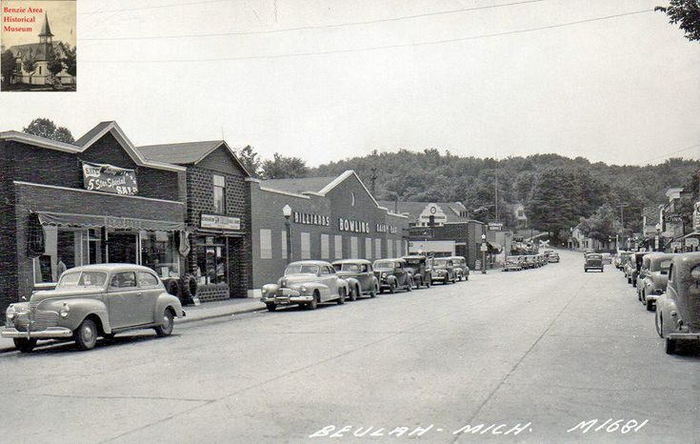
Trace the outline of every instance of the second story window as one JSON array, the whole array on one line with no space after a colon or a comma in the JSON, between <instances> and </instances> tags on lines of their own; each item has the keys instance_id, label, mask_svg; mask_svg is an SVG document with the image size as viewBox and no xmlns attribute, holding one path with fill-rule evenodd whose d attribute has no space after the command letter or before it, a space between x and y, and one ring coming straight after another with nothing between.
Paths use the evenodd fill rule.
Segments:
<instances>
[{"instance_id":1,"label":"second story window","mask_svg":"<svg viewBox=\"0 0 700 444\"><path fill-rule=\"evenodd\" d=\"M213 177L213 191L214 211L218 213L225 213L226 206L225 191L225 179L223 176L215 175Z\"/></svg>"}]
</instances>

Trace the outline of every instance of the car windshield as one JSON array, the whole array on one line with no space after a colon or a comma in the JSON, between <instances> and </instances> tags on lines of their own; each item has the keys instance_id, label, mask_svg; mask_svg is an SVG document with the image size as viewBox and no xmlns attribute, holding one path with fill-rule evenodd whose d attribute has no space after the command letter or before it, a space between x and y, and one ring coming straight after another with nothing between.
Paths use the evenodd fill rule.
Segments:
<instances>
[{"instance_id":1,"label":"car windshield","mask_svg":"<svg viewBox=\"0 0 700 444\"><path fill-rule=\"evenodd\" d=\"M587 257L587 259L592 260L601 260L602 256L599 254L588 254Z\"/></svg>"},{"instance_id":2,"label":"car windshield","mask_svg":"<svg viewBox=\"0 0 700 444\"><path fill-rule=\"evenodd\" d=\"M61 278L56 288L77 288L98 287L102 287L106 281L108 275L104 272L88 271L81 272L77 272L65 273Z\"/></svg>"},{"instance_id":3,"label":"car windshield","mask_svg":"<svg viewBox=\"0 0 700 444\"><path fill-rule=\"evenodd\" d=\"M305 273L303 274L312 274L316 275L319 271L319 266L310 264L292 264L287 267L285 271L285 275Z\"/></svg>"},{"instance_id":4,"label":"car windshield","mask_svg":"<svg viewBox=\"0 0 700 444\"><path fill-rule=\"evenodd\" d=\"M434 261L434 265L437 266L447 266L448 264L448 260L444 259L435 259Z\"/></svg>"},{"instance_id":5,"label":"car windshield","mask_svg":"<svg viewBox=\"0 0 700 444\"><path fill-rule=\"evenodd\" d=\"M356 273L360 272L360 265L352 263L346 263L342 264L335 264L334 266L337 272L338 271L352 272Z\"/></svg>"},{"instance_id":6,"label":"car windshield","mask_svg":"<svg viewBox=\"0 0 700 444\"><path fill-rule=\"evenodd\" d=\"M659 262L657 266L659 268L657 268L661 273L662 274L668 274L672 261L671 259L667 259Z\"/></svg>"},{"instance_id":7,"label":"car windshield","mask_svg":"<svg viewBox=\"0 0 700 444\"><path fill-rule=\"evenodd\" d=\"M405 259L407 264L411 266L418 265L422 264L420 259Z\"/></svg>"},{"instance_id":8,"label":"car windshield","mask_svg":"<svg viewBox=\"0 0 700 444\"><path fill-rule=\"evenodd\" d=\"M374 263L374 267L377 268L394 268L394 264L393 261L377 261Z\"/></svg>"}]
</instances>

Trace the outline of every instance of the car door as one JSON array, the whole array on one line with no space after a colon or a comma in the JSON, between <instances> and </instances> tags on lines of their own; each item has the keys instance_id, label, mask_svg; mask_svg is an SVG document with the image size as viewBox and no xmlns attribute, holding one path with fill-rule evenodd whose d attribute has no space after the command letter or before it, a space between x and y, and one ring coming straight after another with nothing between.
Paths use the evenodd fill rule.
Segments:
<instances>
[{"instance_id":1,"label":"car door","mask_svg":"<svg viewBox=\"0 0 700 444\"><path fill-rule=\"evenodd\" d=\"M358 271L357 279L360 285L360 289L361 293L369 291L370 287L370 269L368 264L359 264L359 273Z\"/></svg>"},{"instance_id":2,"label":"car door","mask_svg":"<svg viewBox=\"0 0 700 444\"><path fill-rule=\"evenodd\" d=\"M143 324L152 322L152 312L147 314L147 308L145 304L142 292L138 286L135 272L131 271L127 272L118 272L112 275L108 292L110 322L113 328L120 328Z\"/></svg>"},{"instance_id":3,"label":"car door","mask_svg":"<svg viewBox=\"0 0 700 444\"><path fill-rule=\"evenodd\" d=\"M330 267L324 265L320 267L320 281L324 286L321 291L321 297L322 301L329 300L333 295L337 294L337 276L334 269Z\"/></svg>"},{"instance_id":4,"label":"car door","mask_svg":"<svg viewBox=\"0 0 700 444\"><path fill-rule=\"evenodd\" d=\"M163 288L161 287L159 279L153 273L142 271L137 272L138 284L141 291L144 304L144 309L148 311L151 315L146 322L160 322L161 313L156 314L155 311L158 297L163 292Z\"/></svg>"},{"instance_id":5,"label":"car door","mask_svg":"<svg viewBox=\"0 0 700 444\"><path fill-rule=\"evenodd\" d=\"M395 262L394 265L394 273L397 279L398 286L400 287L406 285L406 278L407 274L406 270L403 266L403 263L399 262Z\"/></svg>"}]
</instances>

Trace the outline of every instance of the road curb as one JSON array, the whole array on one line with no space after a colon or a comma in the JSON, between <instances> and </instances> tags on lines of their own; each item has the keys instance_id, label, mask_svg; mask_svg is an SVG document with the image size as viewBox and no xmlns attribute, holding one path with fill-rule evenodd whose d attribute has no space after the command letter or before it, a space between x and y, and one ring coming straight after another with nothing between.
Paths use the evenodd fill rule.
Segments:
<instances>
[{"instance_id":1,"label":"road curb","mask_svg":"<svg viewBox=\"0 0 700 444\"><path fill-rule=\"evenodd\" d=\"M245 309L228 311L224 313L220 313L198 317L192 317L176 318L176 324L183 324L226 317L238 314L244 314L262 311L266 310L265 306Z\"/></svg>"}]
</instances>

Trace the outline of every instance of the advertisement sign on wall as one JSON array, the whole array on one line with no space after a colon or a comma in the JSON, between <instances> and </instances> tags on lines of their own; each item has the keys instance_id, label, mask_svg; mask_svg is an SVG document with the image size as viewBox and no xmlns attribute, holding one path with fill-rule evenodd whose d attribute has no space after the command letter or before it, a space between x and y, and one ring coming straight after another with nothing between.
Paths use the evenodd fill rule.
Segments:
<instances>
[{"instance_id":1,"label":"advertisement sign on wall","mask_svg":"<svg viewBox=\"0 0 700 444\"><path fill-rule=\"evenodd\" d=\"M136 195L138 192L136 174L134 170L121 168L106 164L99 164L82 162L84 188L88 190L123 195Z\"/></svg>"}]
</instances>

